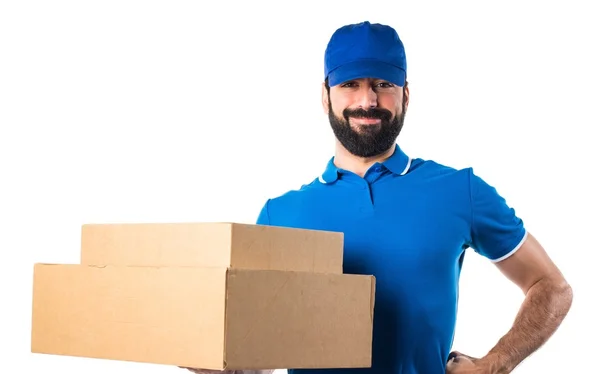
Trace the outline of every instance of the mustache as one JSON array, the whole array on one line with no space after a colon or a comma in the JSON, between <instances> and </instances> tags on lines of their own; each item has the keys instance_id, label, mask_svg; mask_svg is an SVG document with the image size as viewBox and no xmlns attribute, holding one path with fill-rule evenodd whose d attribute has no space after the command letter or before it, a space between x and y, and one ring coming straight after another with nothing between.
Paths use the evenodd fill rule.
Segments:
<instances>
[{"instance_id":1,"label":"mustache","mask_svg":"<svg viewBox=\"0 0 600 374\"><path fill-rule=\"evenodd\" d=\"M380 120L388 122L392 119L393 115L390 111L382 108L371 108L368 110L357 108L359 109L346 109L343 111L343 115L346 121L349 121L349 117L357 118L380 119Z\"/></svg>"}]
</instances>

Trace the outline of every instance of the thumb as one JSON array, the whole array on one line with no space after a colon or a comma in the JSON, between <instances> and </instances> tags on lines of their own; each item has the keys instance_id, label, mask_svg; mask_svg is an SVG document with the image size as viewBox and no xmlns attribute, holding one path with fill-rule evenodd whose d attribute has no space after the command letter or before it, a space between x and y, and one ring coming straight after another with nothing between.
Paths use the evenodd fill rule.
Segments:
<instances>
[{"instance_id":1,"label":"thumb","mask_svg":"<svg viewBox=\"0 0 600 374\"><path fill-rule=\"evenodd\" d=\"M446 374L450 374L454 372L454 371L458 369L459 365L455 358L453 357L449 359L446 364Z\"/></svg>"}]
</instances>

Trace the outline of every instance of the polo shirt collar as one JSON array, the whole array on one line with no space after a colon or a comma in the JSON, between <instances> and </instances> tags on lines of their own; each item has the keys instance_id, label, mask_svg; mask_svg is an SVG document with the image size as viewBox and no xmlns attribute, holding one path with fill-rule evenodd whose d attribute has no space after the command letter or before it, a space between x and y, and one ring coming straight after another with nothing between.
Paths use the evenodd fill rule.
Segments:
<instances>
[{"instance_id":1,"label":"polo shirt collar","mask_svg":"<svg viewBox=\"0 0 600 374\"><path fill-rule=\"evenodd\" d=\"M381 164L393 173L403 177L408 171L411 164L411 158L406 155L399 146L400 145L396 144L393 154ZM331 183L337 180L342 169L338 168L334 163L334 157L332 157L327 164L326 168L319 178L320 183Z\"/></svg>"}]
</instances>

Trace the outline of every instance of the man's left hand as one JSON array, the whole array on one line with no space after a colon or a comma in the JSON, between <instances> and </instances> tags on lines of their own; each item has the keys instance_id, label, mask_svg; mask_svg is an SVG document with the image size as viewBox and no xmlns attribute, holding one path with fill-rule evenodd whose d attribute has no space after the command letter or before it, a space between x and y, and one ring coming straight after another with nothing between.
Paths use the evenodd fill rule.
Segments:
<instances>
[{"instance_id":1,"label":"man's left hand","mask_svg":"<svg viewBox=\"0 0 600 374\"><path fill-rule=\"evenodd\" d=\"M485 362L481 360L455 351L451 353L451 357L446 366L446 374L490 374L492 373L489 366Z\"/></svg>"}]
</instances>

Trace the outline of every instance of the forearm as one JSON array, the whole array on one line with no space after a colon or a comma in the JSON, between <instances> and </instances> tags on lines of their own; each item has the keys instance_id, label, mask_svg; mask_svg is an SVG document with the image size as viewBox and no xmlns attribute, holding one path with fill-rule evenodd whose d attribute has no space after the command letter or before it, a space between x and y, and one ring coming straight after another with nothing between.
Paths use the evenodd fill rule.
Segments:
<instances>
[{"instance_id":1,"label":"forearm","mask_svg":"<svg viewBox=\"0 0 600 374\"><path fill-rule=\"evenodd\" d=\"M570 309L572 301L572 291L569 285L562 280L560 281L547 278L541 280L530 288L510 330L501 338L497 344L483 359L488 363L492 373L509 373L526 358L543 345L556 331Z\"/></svg>"}]
</instances>

